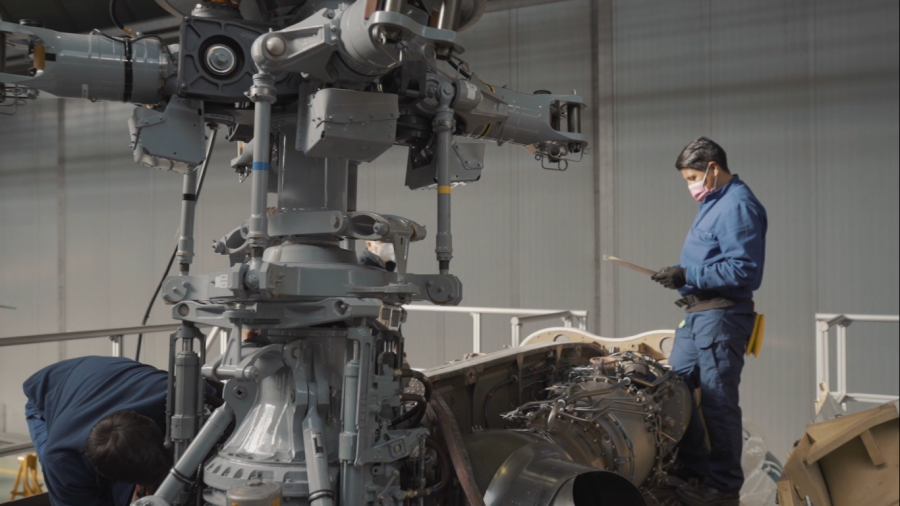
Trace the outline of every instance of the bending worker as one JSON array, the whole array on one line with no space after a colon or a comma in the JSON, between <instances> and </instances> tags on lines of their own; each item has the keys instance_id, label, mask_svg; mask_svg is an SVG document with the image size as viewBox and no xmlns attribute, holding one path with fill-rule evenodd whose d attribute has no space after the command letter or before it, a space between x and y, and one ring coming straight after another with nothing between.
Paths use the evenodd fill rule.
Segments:
<instances>
[{"instance_id":1,"label":"bending worker","mask_svg":"<svg viewBox=\"0 0 900 506\"><path fill-rule=\"evenodd\" d=\"M686 147L677 160L676 167L687 182L691 194L700 204L699 212L688 234L678 265L661 270L652 278L667 288L678 290L683 298L677 303L687 311L685 322L677 332L670 364L692 389L701 389L702 420L696 406L686 435L678 447L684 475L695 479L678 490L678 498L688 506L740 506L740 493L744 480L741 463L743 441L741 409L739 405L739 387L745 352L756 320L753 293L760 288L764 270L767 223L766 211L746 184L730 172L725 151L711 139L700 138ZM711 449L706 443L707 430Z\"/></svg>"},{"instance_id":2,"label":"bending worker","mask_svg":"<svg viewBox=\"0 0 900 506\"><path fill-rule=\"evenodd\" d=\"M172 452L163 445L166 422L167 372L124 358L91 356L67 360L46 367L29 378L22 386L27 397L26 416L30 434L43 469L44 476L53 506L126 506L131 504L136 484L152 491L162 482L173 464Z\"/></svg>"}]
</instances>

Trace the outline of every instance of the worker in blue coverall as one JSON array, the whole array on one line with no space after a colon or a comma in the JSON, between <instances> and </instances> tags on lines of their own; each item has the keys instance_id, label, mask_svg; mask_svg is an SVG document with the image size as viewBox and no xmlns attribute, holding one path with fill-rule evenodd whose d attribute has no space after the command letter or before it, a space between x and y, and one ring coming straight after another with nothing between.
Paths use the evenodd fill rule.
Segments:
<instances>
[{"instance_id":1,"label":"worker in blue coverall","mask_svg":"<svg viewBox=\"0 0 900 506\"><path fill-rule=\"evenodd\" d=\"M740 491L744 482L741 462L743 441L742 412L739 403L739 387L745 352L756 320L753 293L760 288L764 270L767 223L766 211L746 184L729 170L725 151L712 140L701 138L686 146L675 165L688 184L690 193L700 204L699 212L687 236L679 264L660 271L652 278L667 288L678 290L683 298L676 303L687 311L686 319L677 334L669 365L694 389L701 389L702 419L696 406L686 435L679 445L682 478L694 478L678 490L677 497L688 506L740 506Z\"/></svg>"},{"instance_id":2,"label":"worker in blue coverall","mask_svg":"<svg viewBox=\"0 0 900 506\"><path fill-rule=\"evenodd\" d=\"M22 387L27 398L26 417L30 434L40 461L53 506L126 506L131 504L136 484L153 491L162 481L172 465L172 452L164 446L166 415L167 372L124 358L90 356L67 360L46 367L29 378Z\"/></svg>"}]
</instances>

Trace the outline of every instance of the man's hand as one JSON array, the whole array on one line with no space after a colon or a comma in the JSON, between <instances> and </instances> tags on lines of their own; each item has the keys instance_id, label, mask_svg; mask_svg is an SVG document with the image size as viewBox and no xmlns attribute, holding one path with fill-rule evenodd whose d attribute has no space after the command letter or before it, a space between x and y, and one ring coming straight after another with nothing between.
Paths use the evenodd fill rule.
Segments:
<instances>
[{"instance_id":1,"label":"man's hand","mask_svg":"<svg viewBox=\"0 0 900 506\"><path fill-rule=\"evenodd\" d=\"M650 278L659 283L664 287L675 290L682 288L687 284L686 279L686 269L681 267L668 267L661 270Z\"/></svg>"}]
</instances>

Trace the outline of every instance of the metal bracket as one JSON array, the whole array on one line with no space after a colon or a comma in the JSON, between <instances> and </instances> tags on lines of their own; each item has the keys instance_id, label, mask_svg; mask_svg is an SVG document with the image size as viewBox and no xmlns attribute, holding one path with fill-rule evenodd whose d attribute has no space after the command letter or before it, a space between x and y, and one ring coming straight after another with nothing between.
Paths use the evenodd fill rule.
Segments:
<instances>
[{"instance_id":1,"label":"metal bracket","mask_svg":"<svg viewBox=\"0 0 900 506\"><path fill-rule=\"evenodd\" d=\"M284 346L276 344L261 348L246 356L237 366L221 365L222 357L213 365L204 365L202 371L204 376L218 380L233 379L239 382L258 382L276 372L287 365L283 358Z\"/></svg>"},{"instance_id":2,"label":"metal bracket","mask_svg":"<svg viewBox=\"0 0 900 506\"><path fill-rule=\"evenodd\" d=\"M356 465L361 466L366 464L379 463L387 463L394 462L408 456L419 443L427 437L428 433L427 429L421 428L416 429L396 431L389 431L387 435L389 439L378 444L360 453L357 458Z\"/></svg>"}]
</instances>

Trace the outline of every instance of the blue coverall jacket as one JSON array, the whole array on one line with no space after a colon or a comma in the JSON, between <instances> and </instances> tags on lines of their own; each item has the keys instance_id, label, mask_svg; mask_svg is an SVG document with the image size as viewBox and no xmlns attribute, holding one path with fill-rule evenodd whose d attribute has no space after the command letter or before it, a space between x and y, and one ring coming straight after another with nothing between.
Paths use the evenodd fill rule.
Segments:
<instances>
[{"instance_id":1,"label":"blue coverall jacket","mask_svg":"<svg viewBox=\"0 0 900 506\"><path fill-rule=\"evenodd\" d=\"M26 414L29 428L42 468L53 506L128 506L131 502L135 485L111 482L96 473L84 454L86 440L94 425L106 416L118 411L130 410L151 418L165 433L166 413L167 372L124 358L91 356L67 360L46 367L29 378L22 387L28 399Z\"/></svg>"},{"instance_id":2,"label":"blue coverall jacket","mask_svg":"<svg viewBox=\"0 0 900 506\"><path fill-rule=\"evenodd\" d=\"M706 197L685 242L680 264L686 271L687 286L679 290L682 295L715 296L739 300L733 307L687 314L683 327L678 330L670 364L686 381L690 387L701 390L701 403L706 430L696 408L687 434L680 444L679 454L683 462L695 471L710 478L709 483L713 488L728 492L738 492L744 481L741 463L743 441L742 414L739 404L739 387L745 352L755 321L754 305L750 300L761 285L765 263L766 211L749 188L737 175L729 183ZM706 445L707 431L712 448Z\"/></svg>"}]
</instances>

